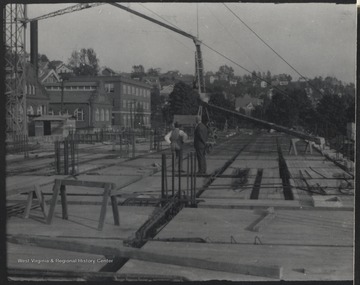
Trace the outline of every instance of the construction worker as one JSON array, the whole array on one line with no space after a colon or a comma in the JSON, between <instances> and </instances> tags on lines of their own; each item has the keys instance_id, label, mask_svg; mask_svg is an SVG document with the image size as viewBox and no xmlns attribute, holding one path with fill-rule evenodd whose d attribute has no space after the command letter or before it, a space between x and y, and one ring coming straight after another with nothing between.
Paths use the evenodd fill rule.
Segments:
<instances>
[{"instance_id":1,"label":"construction worker","mask_svg":"<svg viewBox=\"0 0 360 285\"><path fill-rule=\"evenodd\" d=\"M185 132L180 129L181 125L177 122L175 122L174 125L174 129L168 133L165 137L165 141L170 144L172 152L175 152L176 161L175 166L179 165L179 169L182 173L183 171L183 146L184 142L186 142L188 138L188 136Z\"/></svg>"},{"instance_id":2,"label":"construction worker","mask_svg":"<svg viewBox=\"0 0 360 285\"><path fill-rule=\"evenodd\" d=\"M198 170L197 174L206 174L206 170L207 170L205 154L206 154L206 148L208 136L208 129L201 121L201 116L196 116L196 125L194 133L194 147L196 152L198 163Z\"/></svg>"}]
</instances>

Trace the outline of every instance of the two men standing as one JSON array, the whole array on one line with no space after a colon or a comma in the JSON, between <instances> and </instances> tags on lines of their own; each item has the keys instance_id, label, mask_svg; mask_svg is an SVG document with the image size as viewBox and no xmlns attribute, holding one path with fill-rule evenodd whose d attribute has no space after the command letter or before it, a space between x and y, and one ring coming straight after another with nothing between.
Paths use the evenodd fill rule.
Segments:
<instances>
[{"instance_id":1,"label":"two men standing","mask_svg":"<svg viewBox=\"0 0 360 285\"><path fill-rule=\"evenodd\" d=\"M198 170L197 174L206 174L207 169L205 156L206 152L206 145L208 137L208 129L201 121L201 116L196 116L196 124L194 134L194 146L196 153L198 164ZM183 144L188 138L187 134L184 131L180 130L180 126L176 121L173 130L168 133L165 137L165 141L170 144L172 150L176 155L177 164L179 165L180 171L183 171L182 164L183 166Z\"/></svg>"}]
</instances>

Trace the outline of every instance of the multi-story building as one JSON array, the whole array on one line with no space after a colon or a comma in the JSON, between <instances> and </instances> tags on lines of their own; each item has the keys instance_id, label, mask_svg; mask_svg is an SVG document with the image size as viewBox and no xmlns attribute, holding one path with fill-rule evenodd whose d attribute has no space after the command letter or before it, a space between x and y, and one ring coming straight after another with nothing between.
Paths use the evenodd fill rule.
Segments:
<instances>
[{"instance_id":1,"label":"multi-story building","mask_svg":"<svg viewBox=\"0 0 360 285\"><path fill-rule=\"evenodd\" d=\"M34 68L31 64L27 64L26 67L25 83L26 105L26 110L28 117L28 122L30 123L34 117L44 115L46 116L49 105L49 96L44 87L41 85Z\"/></svg>"},{"instance_id":2,"label":"multi-story building","mask_svg":"<svg viewBox=\"0 0 360 285\"><path fill-rule=\"evenodd\" d=\"M84 132L94 132L103 129L107 129L111 127L111 120L112 104L110 96L108 95L102 82L90 81L62 81L64 82L48 83L43 83L49 95L50 99L48 115L72 115L76 121L76 130Z\"/></svg>"},{"instance_id":3,"label":"multi-story building","mask_svg":"<svg viewBox=\"0 0 360 285\"><path fill-rule=\"evenodd\" d=\"M68 106L69 114L75 111L80 104L86 119L81 120L77 120L77 128L99 128L111 126L116 129L123 128L131 128L150 127L151 104L150 95L151 86L145 83L121 76L111 75L113 76L85 76L71 77L67 80L59 83L44 83L50 95L50 105L54 113L58 113L61 102L61 91L63 85L63 110ZM100 120L97 121L96 105L104 104L98 107ZM101 121L102 115L102 110L104 110L104 116L105 120ZM85 105L91 107L88 112ZM107 114L110 109L109 120ZM98 100L103 100L102 103Z\"/></svg>"}]
</instances>

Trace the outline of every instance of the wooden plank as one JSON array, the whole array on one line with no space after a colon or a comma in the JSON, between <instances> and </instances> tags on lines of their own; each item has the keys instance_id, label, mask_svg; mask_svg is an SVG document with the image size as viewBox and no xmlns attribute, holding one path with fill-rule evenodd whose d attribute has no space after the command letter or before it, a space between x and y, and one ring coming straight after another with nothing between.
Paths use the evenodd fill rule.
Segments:
<instances>
[{"instance_id":1,"label":"wooden plank","mask_svg":"<svg viewBox=\"0 0 360 285\"><path fill-rule=\"evenodd\" d=\"M108 186L107 184L104 191L102 205L100 215L98 227L98 230L102 230L103 228L104 223L106 215L106 209L110 193L111 189L111 187L108 183Z\"/></svg>"},{"instance_id":2,"label":"wooden plank","mask_svg":"<svg viewBox=\"0 0 360 285\"><path fill-rule=\"evenodd\" d=\"M258 232L265 228L276 216L275 211L273 207L269 207L266 212L266 213L262 219L252 227L252 231Z\"/></svg>"},{"instance_id":3,"label":"wooden plank","mask_svg":"<svg viewBox=\"0 0 360 285\"><path fill-rule=\"evenodd\" d=\"M43 194L41 190L39 185L35 184L34 186L36 195L41 207L43 214L46 220L48 209L47 211L47 206L43 196Z\"/></svg>"},{"instance_id":4,"label":"wooden plank","mask_svg":"<svg viewBox=\"0 0 360 285\"><path fill-rule=\"evenodd\" d=\"M125 247L119 248L106 247L88 244L75 241L67 241L59 239L53 239L38 237L34 237L23 235L7 236L7 241L12 243L19 244L71 251L103 255L106 256L116 256L124 258L133 259L158 263L206 269L209 270L222 271L243 274L268 277L270 278L281 279L283 270L282 266L271 265L267 266L261 265L244 264L225 262L221 262L196 258L182 257L178 257L165 254L160 254L141 249L129 248Z\"/></svg>"},{"instance_id":5,"label":"wooden plank","mask_svg":"<svg viewBox=\"0 0 360 285\"><path fill-rule=\"evenodd\" d=\"M32 191L28 193L28 196L25 209L23 214L23 218L28 218L29 216L32 205L32 204L34 193L33 191Z\"/></svg>"},{"instance_id":6,"label":"wooden plank","mask_svg":"<svg viewBox=\"0 0 360 285\"><path fill-rule=\"evenodd\" d=\"M52 200L51 200L49 212L47 218L47 224L51 224L54 214L56 205L60 190L61 182L60 180L55 180L55 182L53 188L53 193Z\"/></svg>"},{"instance_id":7,"label":"wooden plank","mask_svg":"<svg viewBox=\"0 0 360 285\"><path fill-rule=\"evenodd\" d=\"M85 187L104 188L105 188L108 183L109 185L109 182L92 181L78 180L72 180L62 179L61 182L62 185L72 186Z\"/></svg>"},{"instance_id":8,"label":"wooden plank","mask_svg":"<svg viewBox=\"0 0 360 285\"><path fill-rule=\"evenodd\" d=\"M116 196L111 196L112 210L113 211L114 223L116 225L120 225L120 220L118 207L117 200Z\"/></svg>"},{"instance_id":9,"label":"wooden plank","mask_svg":"<svg viewBox=\"0 0 360 285\"><path fill-rule=\"evenodd\" d=\"M66 190L66 186L62 184L60 187L61 202L62 206L62 218L66 220L68 219L68 208L67 203Z\"/></svg>"}]
</instances>

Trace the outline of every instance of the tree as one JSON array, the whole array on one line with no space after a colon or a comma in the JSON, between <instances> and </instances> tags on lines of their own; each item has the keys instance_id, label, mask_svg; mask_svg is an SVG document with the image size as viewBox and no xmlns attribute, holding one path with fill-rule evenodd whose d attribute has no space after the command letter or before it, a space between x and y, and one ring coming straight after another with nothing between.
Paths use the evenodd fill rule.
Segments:
<instances>
[{"instance_id":1,"label":"tree","mask_svg":"<svg viewBox=\"0 0 360 285\"><path fill-rule=\"evenodd\" d=\"M68 65L72 68L76 76L77 75L89 75L93 76L98 74L99 70L99 61L95 52L92 48L88 48L88 49L83 48L79 51L73 51L71 56L68 61Z\"/></svg>"},{"instance_id":2,"label":"tree","mask_svg":"<svg viewBox=\"0 0 360 285\"><path fill-rule=\"evenodd\" d=\"M195 91L188 85L181 81L180 81L174 85L173 92L169 96L169 109L172 115L174 114L187 115L193 115L197 113L199 106L199 102L200 98L199 94Z\"/></svg>"},{"instance_id":3,"label":"tree","mask_svg":"<svg viewBox=\"0 0 360 285\"><path fill-rule=\"evenodd\" d=\"M159 76L160 72L160 69L150 68L147 70L147 75L150 76Z\"/></svg>"},{"instance_id":4,"label":"tree","mask_svg":"<svg viewBox=\"0 0 360 285\"><path fill-rule=\"evenodd\" d=\"M234 110L234 104L230 100L226 99L224 94L222 93L214 93L210 95L209 104L210 104L230 110ZM224 127L226 120L230 121L231 115L223 112L213 112L211 117L210 120L214 121L214 122L217 127L222 129Z\"/></svg>"},{"instance_id":5,"label":"tree","mask_svg":"<svg viewBox=\"0 0 360 285\"><path fill-rule=\"evenodd\" d=\"M145 70L143 66L144 65L135 65L133 66L132 67L131 78L139 78L141 81L142 79L145 75Z\"/></svg>"},{"instance_id":6,"label":"tree","mask_svg":"<svg viewBox=\"0 0 360 285\"><path fill-rule=\"evenodd\" d=\"M218 72L215 73L220 76L222 75L227 77L227 79L230 79L234 77L234 70L231 66L223 65L224 66L220 66Z\"/></svg>"},{"instance_id":7,"label":"tree","mask_svg":"<svg viewBox=\"0 0 360 285\"><path fill-rule=\"evenodd\" d=\"M152 127L158 127L162 124L163 120L163 108L165 101L165 97L160 95L160 90L155 85L151 90L151 123Z\"/></svg>"},{"instance_id":8,"label":"tree","mask_svg":"<svg viewBox=\"0 0 360 285\"><path fill-rule=\"evenodd\" d=\"M48 57L44 54L38 54L38 60L41 62L49 62L49 61Z\"/></svg>"}]
</instances>

